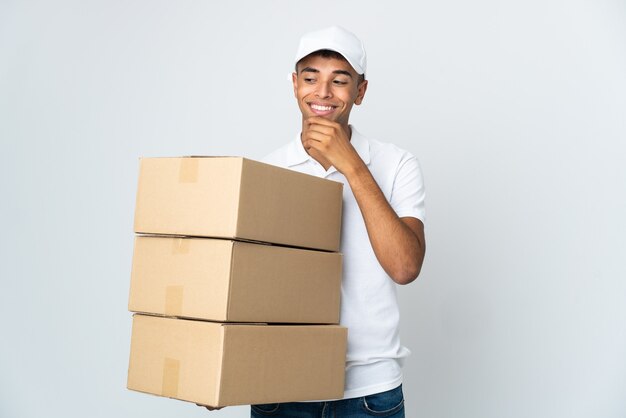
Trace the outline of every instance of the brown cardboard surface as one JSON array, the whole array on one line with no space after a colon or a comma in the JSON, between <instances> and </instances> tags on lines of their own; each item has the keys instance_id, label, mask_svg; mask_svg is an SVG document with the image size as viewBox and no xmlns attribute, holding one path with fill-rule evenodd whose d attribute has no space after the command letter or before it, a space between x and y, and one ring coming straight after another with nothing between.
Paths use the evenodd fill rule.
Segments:
<instances>
[{"instance_id":1,"label":"brown cardboard surface","mask_svg":"<svg viewBox=\"0 0 626 418\"><path fill-rule=\"evenodd\" d=\"M129 311L220 321L246 322L335 324L339 322L340 293L342 266L341 254L219 239L154 236L136 236L129 301Z\"/></svg>"},{"instance_id":2,"label":"brown cardboard surface","mask_svg":"<svg viewBox=\"0 0 626 418\"><path fill-rule=\"evenodd\" d=\"M176 398L181 394L192 399L216 399L221 365L221 353L223 330L218 326L201 326L209 323L190 321L176 321L165 318L135 315L133 319L129 368L127 385L129 389ZM178 371L175 375L171 369L174 362L178 362ZM193 382L193 385L186 385L181 389L181 382Z\"/></svg>"},{"instance_id":3,"label":"brown cardboard surface","mask_svg":"<svg viewBox=\"0 0 626 418\"><path fill-rule=\"evenodd\" d=\"M222 406L341 398L343 396L347 329L336 325L263 325L229 324L158 317L134 314L128 377L128 389L214 406Z\"/></svg>"},{"instance_id":4,"label":"brown cardboard surface","mask_svg":"<svg viewBox=\"0 0 626 418\"><path fill-rule=\"evenodd\" d=\"M134 228L137 233L233 238L332 251L339 251L343 184L239 157L182 157L178 158L141 158Z\"/></svg>"},{"instance_id":5,"label":"brown cardboard surface","mask_svg":"<svg viewBox=\"0 0 626 418\"><path fill-rule=\"evenodd\" d=\"M243 173L241 178L240 207L237 230L239 235L247 237L251 239L332 251L339 251L339 242L341 226L342 196L343 184L245 159L243 163Z\"/></svg>"}]
</instances>

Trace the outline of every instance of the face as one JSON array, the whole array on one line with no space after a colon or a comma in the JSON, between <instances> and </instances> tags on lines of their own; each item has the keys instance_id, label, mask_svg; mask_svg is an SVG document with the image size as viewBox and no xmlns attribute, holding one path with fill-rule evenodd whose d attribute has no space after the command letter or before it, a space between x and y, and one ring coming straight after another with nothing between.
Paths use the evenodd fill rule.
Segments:
<instances>
[{"instance_id":1,"label":"face","mask_svg":"<svg viewBox=\"0 0 626 418\"><path fill-rule=\"evenodd\" d=\"M361 104L367 87L367 80L359 83L360 77L346 60L334 58L327 58L320 56L310 56L305 58L298 63L297 72L292 74L294 91L303 119L313 116L320 116L347 126L352 106Z\"/></svg>"}]
</instances>

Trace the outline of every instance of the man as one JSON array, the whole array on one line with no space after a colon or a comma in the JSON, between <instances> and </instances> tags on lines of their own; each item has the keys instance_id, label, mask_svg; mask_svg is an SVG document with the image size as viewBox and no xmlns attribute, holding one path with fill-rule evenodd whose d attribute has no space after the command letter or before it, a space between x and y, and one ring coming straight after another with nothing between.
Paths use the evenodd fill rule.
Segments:
<instances>
[{"instance_id":1,"label":"man","mask_svg":"<svg viewBox=\"0 0 626 418\"><path fill-rule=\"evenodd\" d=\"M396 284L409 284L419 275L425 251L424 224L424 191L420 167L415 157L393 145L364 138L349 122L352 106L362 104L368 85L365 75L366 55L362 42L354 35L338 26L304 34L298 48L295 71L292 75L294 92L302 117L302 130L295 140L266 157L264 162L345 183L341 252L345 255L342 288L341 324L349 328L344 399L334 401L252 405L252 417L404 417L401 362L410 353L399 341L399 312L396 295Z\"/></svg>"}]
</instances>

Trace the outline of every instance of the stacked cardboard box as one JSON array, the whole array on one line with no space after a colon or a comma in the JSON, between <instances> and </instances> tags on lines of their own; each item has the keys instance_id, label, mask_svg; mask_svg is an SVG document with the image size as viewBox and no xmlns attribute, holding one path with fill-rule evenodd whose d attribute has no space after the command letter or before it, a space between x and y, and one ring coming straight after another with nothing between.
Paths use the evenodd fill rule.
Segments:
<instances>
[{"instance_id":1,"label":"stacked cardboard box","mask_svg":"<svg viewBox=\"0 0 626 418\"><path fill-rule=\"evenodd\" d=\"M141 160L135 219L136 238L128 309L134 312L128 382L128 389L219 407L231 405L341 398L343 393L347 329L338 326L340 301L341 259L339 248L342 196L341 184L241 158L231 157L189 157L185 158L145 158Z\"/></svg>"}]
</instances>

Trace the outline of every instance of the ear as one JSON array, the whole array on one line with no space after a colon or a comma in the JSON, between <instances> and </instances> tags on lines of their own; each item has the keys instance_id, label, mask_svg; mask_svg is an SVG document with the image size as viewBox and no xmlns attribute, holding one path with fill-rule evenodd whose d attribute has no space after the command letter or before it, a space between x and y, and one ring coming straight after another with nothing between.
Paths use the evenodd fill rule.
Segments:
<instances>
[{"instance_id":1,"label":"ear","mask_svg":"<svg viewBox=\"0 0 626 418\"><path fill-rule=\"evenodd\" d=\"M358 91L357 96L354 102L356 105L360 105L362 102L364 98L367 88L368 84L368 80L363 80L357 87Z\"/></svg>"},{"instance_id":2,"label":"ear","mask_svg":"<svg viewBox=\"0 0 626 418\"><path fill-rule=\"evenodd\" d=\"M294 95L297 99L297 74L298 73L294 72L292 74L292 81L294 93Z\"/></svg>"}]
</instances>

